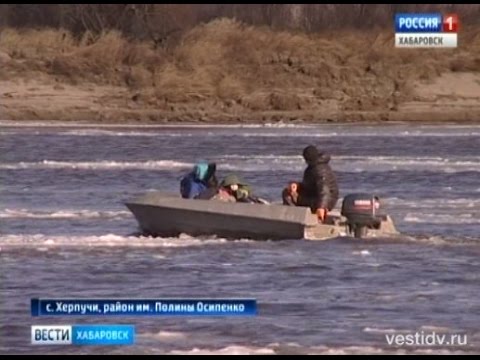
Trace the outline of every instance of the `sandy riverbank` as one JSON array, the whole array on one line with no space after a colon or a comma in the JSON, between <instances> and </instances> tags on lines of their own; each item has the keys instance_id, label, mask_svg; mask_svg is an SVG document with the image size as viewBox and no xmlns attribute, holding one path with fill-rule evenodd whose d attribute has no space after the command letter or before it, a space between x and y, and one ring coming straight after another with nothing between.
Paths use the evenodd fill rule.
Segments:
<instances>
[{"instance_id":1,"label":"sandy riverbank","mask_svg":"<svg viewBox=\"0 0 480 360\"><path fill-rule=\"evenodd\" d=\"M11 30L0 32L0 120L51 120L120 123L152 122L195 123L351 122L394 122L399 121L480 123L480 31L469 28L459 35L459 48L447 50L393 49L393 34L386 32L352 33L308 35L274 31L264 28L249 27L229 20L219 20L198 27L187 33L175 48L169 50L155 49L146 43L131 43L115 33L109 33L97 40L76 40L62 31L32 31L21 33Z\"/></svg>"}]
</instances>

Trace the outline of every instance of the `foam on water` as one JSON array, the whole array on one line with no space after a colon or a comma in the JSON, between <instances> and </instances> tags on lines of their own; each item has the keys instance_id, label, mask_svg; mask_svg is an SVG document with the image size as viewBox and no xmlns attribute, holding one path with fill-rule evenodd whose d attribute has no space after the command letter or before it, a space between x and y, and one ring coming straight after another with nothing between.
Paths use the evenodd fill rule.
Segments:
<instances>
[{"instance_id":1,"label":"foam on water","mask_svg":"<svg viewBox=\"0 0 480 360\"><path fill-rule=\"evenodd\" d=\"M93 219L97 218L110 219L123 219L131 216L130 211L105 211L83 210L63 210L51 211L43 210L33 211L26 209L7 209L3 210L0 210L0 218L11 218L15 219L20 218L43 219Z\"/></svg>"},{"instance_id":2,"label":"foam on water","mask_svg":"<svg viewBox=\"0 0 480 360\"><path fill-rule=\"evenodd\" d=\"M407 333L411 333L414 331L410 330L403 329L385 328L367 327L363 329L363 332L367 333L378 334L394 334Z\"/></svg>"},{"instance_id":3,"label":"foam on water","mask_svg":"<svg viewBox=\"0 0 480 360\"><path fill-rule=\"evenodd\" d=\"M308 132L299 132L280 134L277 132L257 132L243 133L236 136L245 137L293 137L326 138L339 137L343 138L360 137L388 137L392 136L392 133L382 133L373 131L371 132L350 132L346 133L338 132L325 132L320 129L317 133L312 131ZM407 131L405 132L401 132L395 133L395 136L402 137L445 137L447 134L440 132L421 132L411 133ZM452 137L479 137L480 132L473 131L471 132L455 132L449 135ZM231 135L235 137L235 134Z\"/></svg>"},{"instance_id":4,"label":"foam on water","mask_svg":"<svg viewBox=\"0 0 480 360\"><path fill-rule=\"evenodd\" d=\"M224 348L216 349L199 348L195 348L188 350L175 350L168 353L170 355L272 355L276 354L273 349L257 347L240 346L236 345L232 345Z\"/></svg>"},{"instance_id":5,"label":"foam on water","mask_svg":"<svg viewBox=\"0 0 480 360\"><path fill-rule=\"evenodd\" d=\"M85 129L83 130L73 130L62 132L55 133L55 135L64 136L108 136L123 137L127 136L134 137L190 137L194 134L170 133L162 132L154 131L156 132L148 131L141 132L137 131L115 131L111 130L89 129Z\"/></svg>"},{"instance_id":6,"label":"foam on water","mask_svg":"<svg viewBox=\"0 0 480 360\"><path fill-rule=\"evenodd\" d=\"M397 170L420 170L452 173L469 171L476 172L480 171L480 157L464 159L451 159L436 157L417 157L353 156L337 156L332 158L331 164L336 171L353 172L361 172L365 171L376 172L385 172ZM34 162L0 163L0 169L16 170L23 169L77 169L81 170L102 169L112 170L135 169L158 170L187 169L193 167L193 162L187 162L168 159L161 160L131 161L65 161L45 160ZM306 166L300 156L273 155L256 155L252 156L230 155L215 159L219 168L224 170L253 172L258 171L281 170L288 169L292 171L301 171Z\"/></svg>"},{"instance_id":7,"label":"foam on water","mask_svg":"<svg viewBox=\"0 0 480 360\"><path fill-rule=\"evenodd\" d=\"M304 355L360 355L364 354L379 355L385 355L390 354L394 355L415 354L423 354L427 355L434 354L442 355L455 354L459 355L464 354L475 353L475 349L451 349L439 347L420 348L408 347L400 348L394 347L358 346L319 346L305 347L294 343L290 343L285 345L276 343L263 347L232 345L221 348L196 348L185 350L174 350L169 352L170 355L285 355L289 354Z\"/></svg>"},{"instance_id":8,"label":"foam on water","mask_svg":"<svg viewBox=\"0 0 480 360\"><path fill-rule=\"evenodd\" d=\"M140 236L124 236L112 234L107 234L99 236L83 236L79 235L73 236L50 236L43 234L37 234L29 235L26 234L22 235L0 235L0 246L2 249L13 248L33 248L56 247L72 247L81 248L104 247L125 247L148 248L164 247L169 248L212 245L226 244L229 240L222 238L197 238L182 234L178 237L165 238ZM250 240L244 239L238 239L237 242L250 242Z\"/></svg>"},{"instance_id":9,"label":"foam on water","mask_svg":"<svg viewBox=\"0 0 480 360\"><path fill-rule=\"evenodd\" d=\"M0 169L7 169L11 170L24 169L70 169L89 170L93 169L97 170L108 169L146 169L150 170L159 169L166 170L186 168L191 168L193 163L180 162L171 160L155 160L140 162L103 161L92 161L78 162L58 161L44 160L37 162L2 163L0 163Z\"/></svg>"},{"instance_id":10,"label":"foam on water","mask_svg":"<svg viewBox=\"0 0 480 360\"><path fill-rule=\"evenodd\" d=\"M424 349L420 348L416 349L411 347L399 348L392 347L388 348L382 348L371 346L361 346L339 347L331 347L322 346L318 347L314 347L307 353L310 355L350 355L375 354L379 355L383 354L402 355L406 354L431 355L451 355L456 354L460 355L465 354L471 354L475 353L475 350L462 349L456 350L439 347L428 348Z\"/></svg>"},{"instance_id":11,"label":"foam on water","mask_svg":"<svg viewBox=\"0 0 480 360\"><path fill-rule=\"evenodd\" d=\"M371 126L363 124L359 125L350 124L347 132L343 125L319 124L295 124L287 123L251 124L148 124L141 125L137 124L104 124L60 122L30 122L8 121L0 121L0 128L7 129L6 131L0 131L0 135L28 134L33 135L45 135L44 130L30 132L30 129L56 129L52 135L81 136L147 136L172 137L211 136L220 137L224 136L233 137L296 137L329 138L342 137L346 138L355 137L387 137L391 136L400 137L478 137L480 133L480 127L473 125L440 125L429 125L419 126L412 130L406 130L404 125L393 125L380 127L377 125ZM222 129L251 129L256 131L244 132L221 132ZM209 133L194 131L203 129L210 129L218 131ZM167 128L168 132L152 131ZM60 129L74 129L65 131L57 131ZM190 133L186 131L188 129L195 130ZM182 130L176 133L174 129ZM285 131L295 129L300 131Z\"/></svg>"},{"instance_id":12,"label":"foam on water","mask_svg":"<svg viewBox=\"0 0 480 360\"><path fill-rule=\"evenodd\" d=\"M403 199L392 197L394 198L383 198L384 203L397 207L404 207L418 209L436 209L434 210L443 209L480 209L480 199L472 198L466 198L446 199L442 198L426 199Z\"/></svg>"},{"instance_id":13,"label":"foam on water","mask_svg":"<svg viewBox=\"0 0 480 360\"><path fill-rule=\"evenodd\" d=\"M203 128L212 128L216 129L227 128L278 128L306 128L317 127L318 125L305 124L277 123L255 124L188 124L117 124L79 123L55 121L56 122L34 121L24 121L2 120L0 122L0 127L4 127L37 128L128 128L143 128L147 129L152 128Z\"/></svg>"},{"instance_id":14,"label":"foam on water","mask_svg":"<svg viewBox=\"0 0 480 360\"><path fill-rule=\"evenodd\" d=\"M470 213L454 214L438 214L414 213L410 213L405 216L404 221L406 222L419 223L442 224L480 224L480 218L479 214L475 215Z\"/></svg>"},{"instance_id":15,"label":"foam on water","mask_svg":"<svg viewBox=\"0 0 480 360\"><path fill-rule=\"evenodd\" d=\"M331 165L336 171L355 172L361 172L365 171L374 172L383 172L395 170L424 170L450 173L468 171L480 171L480 156L471 156L459 158L448 158L423 156L419 157L405 156L343 156L332 156ZM226 162L225 166L237 167L246 171L277 169L283 169L300 170L304 168L304 162L302 157L298 155L280 155L269 154L265 155L226 155L220 159Z\"/></svg>"},{"instance_id":16,"label":"foam on water","mask_svg":"<svg viewBox=\"0 0 480 360\"><path fill-rule=\"evenodd\" d=\"M9 234L4 235L0 235L0 249L21 248L46 249L50 248L65 247L77 248L114 247L151 248L178 248L185 247L228 244L233 242L244 243L259 244L264 242L247 239L240 239L232 240L223 238L211 237L193 237L186 234L182 234L178 237L170 237L166 238L143 236L125 236L113 234L98 235L81 235L69 236L37 234L25 234L21 235ZM462 246L479 245L478 239L470 238L444 238L440 236L428 236L424 237L403 236L395 240L383 239L368 239L368 243L381 243L385 245L412 243L423 244L435 246L451 245ZM355 251L351 254L364 257L368 257L372 255L370 251L366 250ZM368 266L381 266L378 264L368 264ZM229 262L221 265L224 266L230 266ZM332 238L332 242L337 241Z\"/></svg>"},{"instance_id":17,"label":"foam on water","mask_svg":"<svg viewBox=\"0 0 480 360\"><path fill-rule=\"evenodd\" d=\"M244 137L248 138L255 137L273 138L278 137L292 137L297 138L301 137L318 138L326 138L339 137L343 138L358 137L382 137L391 136L391 134L386 134L375 132L363 132L341 133L334 131L329 131L317 130L320 132L314 132L315 128L308 132L284 132L286 133L260 131L252 132L244 132L240 134L228 132L223 133L203 132L188 133L184 132L134 131L102 130L100 129L83 129L79 130L73 130L51 133L56 136L103 136L126 137L178 137L213 136L218 138L223 136L234 137ZM444 137L445 133L428 133L422 132L415 134L411 134L406 132L396 134L400 137ZM480 135L480 132L463 132L461 133L454 133L450 136L459 137L475 137ZM9 130L5 131L1 131L0 135L20 135L26 133L18 130ZM28 135L46 135L45 131L28 132ZM224 128L229 130L229 127ZM198 129L202 129L200 126Z\"/></svg>"},{"instance_id":18,"label":"foam on water","mask_svg":"<svg viewBox=\"0 0 480 360\"><path fill-rule=\"evenodd\" d=\"M156 333L149 333L139 334L139 337L143 337L152 338L164 341L176 341L185 339L187 336L187 334L182 332L161 331L160 331Z\"/></svg>"},{"instance_id":19,"label":"foam on water","mask_svg":"<svg viewBox=\"0 0 480 360\"><path fill-rule=\"evenodd\" d=\"M371 254L371 252L367 250L362 250L360 251L353 251L352 254L355 255L366 256L370 256Z\"/></svg>"}]
</instances>

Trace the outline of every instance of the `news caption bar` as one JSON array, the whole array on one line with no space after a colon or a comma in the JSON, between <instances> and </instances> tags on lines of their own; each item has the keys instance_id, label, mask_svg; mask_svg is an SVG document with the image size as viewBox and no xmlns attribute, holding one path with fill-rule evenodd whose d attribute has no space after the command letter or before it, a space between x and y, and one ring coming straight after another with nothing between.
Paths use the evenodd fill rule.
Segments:
<instances>
[{"instance_id":1,"label":"news caption bar","mask_svg":"<svg viewBox=\"0 0 480 360\"><path fill-rule=\"evenodd\" d=\"M132 325L33 325L31 328L31 343L34 345L106 345L133 345L135 342L135 327Z\"/></svg>"},{"instance_id":2,"label":"news caption bar","mask_svg":"<svg viewBox=\"0 0 480 360\"><path fill-rule=\"evenodd\" d=\"M43 299L35 298L31 300L31 315L35 317L40 316L253 316L257 315L257 303L255 299L81 299Z\"/></svg>"},{"instance_id":3,"label":"news caption bar","mask_svg":"<svg viewBox=\"0 0 480 360\"><path fill-rule=\"evenodd\" d=\"M458 45L458 38L459 20L457 14L447 14L443 15L439 13L402 13L395 16L395 47L402 48L456 48Z\"/></svg>"}]
</instances>

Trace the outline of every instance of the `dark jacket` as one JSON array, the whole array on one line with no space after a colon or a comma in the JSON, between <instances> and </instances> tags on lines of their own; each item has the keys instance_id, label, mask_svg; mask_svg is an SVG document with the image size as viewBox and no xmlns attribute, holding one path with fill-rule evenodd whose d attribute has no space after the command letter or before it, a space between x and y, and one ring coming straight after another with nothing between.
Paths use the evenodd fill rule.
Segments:
<instances>
[{"instance_id":1,"label":"dark jacket","mask_svg":"<svg viewBox=\"0 0 480 360\"><path fill-rule=\"evenodd\" d=\"M304 206L309 206L313 212L320 208L331 210L334 208L338 200L339 192L336 178L329 164L330 156L321 154L318 158L309 162L304 174L302 183L300 188L299 201L299 205Z\"/></svg>"},{"instance_id":2,"label":"dark jacket","mask_svg":"<svg viewBox=\"0 0 480 360\"><path fill-rule=\"evenodd\" d=\"M213 188L215 192L218 185L218 182L215 176L216 164L214 163L206 164L208 163L198 163L192 171L182 178L180 185L180 192L182 197L191 199L193 198L197 198L203 193Z\"/></svg>"},{"instance_id":3,"label":"dark jacket","mask_svg":"<svg viewBox=\"0 0 480 360\"><path fill-rule=\"evenodd\" d=\"M180 193L183 198L192 199L196 197L205 190L208 188L205 182L195 177L195 173L191 172L181 179L180 186Z\"/></svg>"}]
</instances>

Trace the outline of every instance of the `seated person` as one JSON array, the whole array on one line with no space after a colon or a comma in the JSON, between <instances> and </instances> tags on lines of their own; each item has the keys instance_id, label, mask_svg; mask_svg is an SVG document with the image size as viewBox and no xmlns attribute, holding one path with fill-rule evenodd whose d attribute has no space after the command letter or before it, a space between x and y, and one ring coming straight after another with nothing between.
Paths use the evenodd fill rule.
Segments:
<instances>
[{"instance_id":1,"label":"seated person","mask_svg":"<svg viewBox=\"0 0 480 360\"><path fill-rule=\"evenodd\" d=\"M299 183L291 181L286 188L285 187L282 193L283 206L284 205L293 206L297 206L298 202L299 190Z\"/></svg>"},{"instance_id":2,"label":"seated person","mask_svg":"<svg viewBox=\"0 0 480 360\"><path fill-rule=\"evenodd\" d=\"M224 188L220 187L217 192L211 199L226 202L235 202L237 201L234 195L231 194L229 190Z\"/></svg>"},{"instance_id":3,"label":"seated person","mask_svg":"<svg viewBox=\"0 0 480 360\"><path fill-rule=\"evenodd\" d=\"M195 165L191 172L190 172L181 179L180 186L180 191L182 198L190 199L197 198L204 192L209 189L216 189L218 182L215 177L216 165L215 163L209 163L202 162Z\"/></svg>"},{"instance_id":4,"label":"seated person","mask_svg":"<svg viewBox=\"0 0 480 360\"><path fill-rule=\"evenodd\" d=\"M234 197L236 201L241 202L248 202L248 198L250 197L251 193L251 188L236 175L232 174L226 176L224 180L220 183L220 191L225 192L230 195Z\"/></svg>"}]
</instances>

